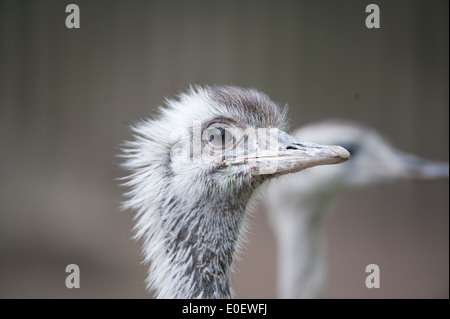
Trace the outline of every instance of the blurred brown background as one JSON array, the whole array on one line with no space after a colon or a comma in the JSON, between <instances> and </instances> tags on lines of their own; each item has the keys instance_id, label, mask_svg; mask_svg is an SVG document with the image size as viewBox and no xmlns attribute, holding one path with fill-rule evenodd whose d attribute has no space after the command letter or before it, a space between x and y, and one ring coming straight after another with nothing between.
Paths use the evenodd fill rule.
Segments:
<instances>
[{"instance_id":1,"label":"blurred brown background","mask_svg":"<svg viewBox=\"0 0 450 319\"><path fill-rule=\"evenodd\" d=\"M140 245L131 241L132 213L118 210L122 192L115 179L123 175L117 164L118 145L128 137L127 122L151 114L164 97L170 97L191 84L230 84L261 89L278 102L289 103L292 128L314 121L334 117L355 120L375 128L399 148L432 159L449 161L449 1L81 1L34 1L0 0L0 298L150 297L143 287L147 269L140 263ZM424 183L405 183L365 188L348 194L336 204L327 224L330 268L330 283L327 298L449 298L449 181ZM237 296L247 298L275 298L275 242L262 212L254 216L248 243L232 281ZM371 31L365 27L365 6L376 2L381 8L381 29ZM366 264L377 263L381 269L381 288L369 290L364 285ZM70 3L79 4L81 12L81 28L70 30L65 27L65 7ZM79 264L81 271L81 289L65 288L65 266L72 263Z\"/></svg>"}]
</instances>

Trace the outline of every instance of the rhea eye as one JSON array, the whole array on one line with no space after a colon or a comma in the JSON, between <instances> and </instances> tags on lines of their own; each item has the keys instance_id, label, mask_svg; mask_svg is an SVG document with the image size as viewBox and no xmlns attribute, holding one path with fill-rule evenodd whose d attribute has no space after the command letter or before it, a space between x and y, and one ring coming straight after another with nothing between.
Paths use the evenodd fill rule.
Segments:
<instances>
[{"instance_id":1,"label":"rhea eye","mask_svg":"<svg viewBox=\"0 0 450 319\"><path fill-rule=\"evenodd\" d=\"M350 154L353 157L359 153L360 149L359 145L355 143L338 143L335 145L339 145L346 149Z\"/></svg>"},{"instance_id":2,"label":"rhea eye","mask_svg":"<svg viewBox=\"0 0 450 319\"><path fill-rule=\"evenodd\" d=\"M225 128L219 127L213 127L209 129L208 130L207 137L210 144L211 144L216 147L223 147L233 141L233 137L231 133L226 130Z\"/></svg>"}]
</instances>

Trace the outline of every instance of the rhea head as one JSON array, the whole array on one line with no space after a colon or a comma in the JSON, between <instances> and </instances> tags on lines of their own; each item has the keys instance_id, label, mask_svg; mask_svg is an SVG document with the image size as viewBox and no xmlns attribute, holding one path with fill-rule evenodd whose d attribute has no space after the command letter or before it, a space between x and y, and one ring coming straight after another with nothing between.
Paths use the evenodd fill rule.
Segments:
<instances>
[{"instance_id":1,"label":"rhea head","mask_svg":"<svg viewBox=\"0 0 450 319\"><path fill-rule=\"evenodd\" d=\"M134 139L126 143L123 150L124 166L130 173L124 185L130 188L125 206L136 211L136 238L143 239L145 261L149 263L148 285L156 290L158 298L222 298L231 296L229 284L231 264L243 225L245 207L255 188L271 177L296 172L313 166L342 163L349 158L349 153L341 147L313 144L287 134L286 108L282 109L267 96L257 90L226 86L216 87L195 87L173 100L168 100L157 118L144 120L133 126Z\"/></svg>"}]
</instances>

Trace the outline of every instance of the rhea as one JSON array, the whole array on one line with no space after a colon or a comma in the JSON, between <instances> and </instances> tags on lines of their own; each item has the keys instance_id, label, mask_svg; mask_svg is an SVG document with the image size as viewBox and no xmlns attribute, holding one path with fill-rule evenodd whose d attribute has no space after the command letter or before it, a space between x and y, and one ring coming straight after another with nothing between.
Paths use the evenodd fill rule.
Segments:
<instances>
[{"instance_id":1,"label":"rhea","mask_svg":"<svg viewBox=\"0 0 450 319\"><path fill-rule=\"evenodd\" d=\"M246 205L255 188L271 177L298 171L318 165L341 163L349 159L349 153L340 146L324 146L307 142L286 134L286 109L282 109L264 94L256 90L229 86L215 87L193 87L160 107L159 116L152 119L145 119L132 126L133 137L123 148L124 167L131 173L125 178L124 185L129 188L124 206L135 211L135 238L142 240L144 260L149 265L147 281L148 288L153 289L157 298L228 298L232 296L230 285L230 273L234 254L239 245L239 241L244 225L244 214Z\"/></svg>"},{"instance_id":2,"label":"rhea","mask_svg":"<svg viewBox=\"0 0 450 319\"><path fill-rule=\"evenodd\" d=\"M293 134L320 143L336 143L346 148L351 154L351 160L343 165L313 169L298 173L284 176L267 184L270 196L266 197L266 208L277 239L278 255L278 285L279 295L283 298L314 298L323 297L326 285L326 258L324 231L324 222L331 203L342 195L348 190L369 184L410 179L426 179L449 178L449 164L426 160L398 150L389 145L387 141L374 131L361 125L346 121L331 120L305 126Z\"/></svg>"}]
</instances>

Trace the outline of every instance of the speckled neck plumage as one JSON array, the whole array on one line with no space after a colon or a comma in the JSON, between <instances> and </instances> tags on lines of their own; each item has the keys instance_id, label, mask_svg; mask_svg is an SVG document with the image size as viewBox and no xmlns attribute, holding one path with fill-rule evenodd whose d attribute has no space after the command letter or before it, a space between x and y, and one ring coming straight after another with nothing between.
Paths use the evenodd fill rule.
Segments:
<instances>
[{"instance_id":1,"label":"speckled neck plumage","mask_svg":"<svg viewBox=\"0 0 450 319\"><path fill-rule=\"evenodd\" d=\"M172 293L178 298L231 298L230 279L233 257L243 225L245 207L256 185L248 185L240 189L238 197L227 194L217 193L210 197L201 199L196 202L192 202L187 198L180 198L167 196L161 206L161 228L166 235L165 240L165 248L173 270L171 274L174 281L172 285L178 289Z\"/></svg>"}]
</instances>

